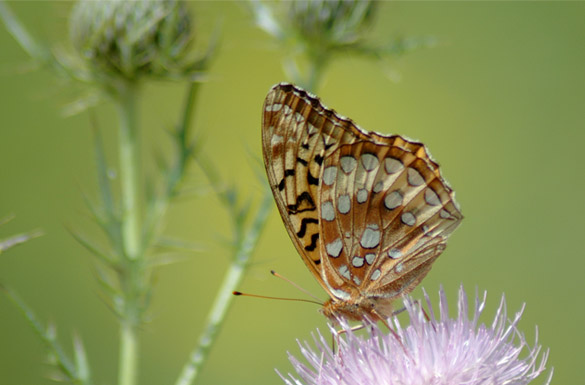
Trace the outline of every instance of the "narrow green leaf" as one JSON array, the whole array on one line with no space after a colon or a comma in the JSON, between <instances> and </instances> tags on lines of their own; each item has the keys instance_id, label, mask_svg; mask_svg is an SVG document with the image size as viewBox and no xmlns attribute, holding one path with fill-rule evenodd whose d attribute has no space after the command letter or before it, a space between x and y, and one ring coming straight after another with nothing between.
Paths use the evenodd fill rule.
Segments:
<instances>
[{"instance_id":1,"label":"narrow green leaf","mask_svg":"<svg viewBox=\"0 0 585 385\"><path fill-rule=\"evenodd\" d=\"M76 240L90 252L100 259L107 265L113 268L117 267L120 256L112 256L111 253L113 252L108 252L91 241L86 237L75 231L68 229L69 232Z\"/></svg>"},{"instance_id":2,"label":"narrow green leaf","mask_svg":"<svg viewBox=\"0 0 585 385\"><path fill-rule=\"evenodd\" d=\"M14 15L9 7L4 1L0 1L0 18L4 23L8 31L29 56L43 63L48 63L51 59L51 55L49 49L38 44L35 40L29 33L19 19Z\"/></svg>"},{"instance_id":3,"label":"narrow green leaf","mask_svg":"<svg viewBox=\"0 0 585 385\"><path fill-rule=\"evenodd\" d=\"M199 242L188 241L174 238L166 237L160 237L156 242L155 246L166 249L180 251L196 252L200 252L206 250L203 244Z\"/></svg>"},{"instance_id":4,"label":"narrow green leaf","mask_svg":"<svg viewBox=\"0 0 585 385\"><path fill-rule=\"evenodd\" d=\"M73 342L74 360L77 374L79 379L82 384L91 384L91 374L86 352L81 338L77 333L74 333L73 338Z\"/></svg>"},{"instance_id":5,"label":"narrow green leaf","mask_svg":"<svg viewBox=\"0 0 585 385\"><path fill-rule=\"evenodd\" d=\"M40 237L45 234L41 230L37 230L32 232L27 233L23 233L12 236L6 239L0 241L0 254L1 254L8 249L13 247L24 243L34 238Z\"/></svg>"},{"instance_id":6,"label":"narrow green leaf","mask_svg":"<svg viewBox=\"0 0 585 385\"><path fill-rule=\"evenodd\" d=\"M110 271L106 271L103 267L96 264L94 267L97 281L102 287L106 293L113 297L113 296L121 293L115 281L111 276Z\"/></svg>"},{"instance_id":7,"label":"narrow green leaf","mask_svg":"<svg viewBox=\"0 0 585 385\"><path fill-rule=\"evenodd\" d=\"M248 219L250 212L252 204L252 202L251 198L247 198L239 207L236 212L236 216L237 224L240 226L244 226L247 219Z\"/></svg>"},{"instance_id":8,"label":"narrow green leaf","mask_svg":"<svg viewBox=\"0 0 585 385\"><path fill-rule=\"evenodd\" d=\"M56 329L52 325L45 329L32 309L12 290L4 286L0 285L0 290L4 292L11 301L16 307L25 317L28 321L30 325L44 343L50 357L53 357L54 364L65 377L70 380L75 381L79 379L78 374L71 360L64 351L57 340L56 335Z\"/></svg>"},{"instance_id":9,"label":"narrow green leaf","mask_svg":"<svg viewBox=\"0 0 585 385\"><path fill-rule=\"evenodd\" d=\"M152 258L148 261L147 266L151 268L156 268L166 266L177 263L186 261L190 258L185 255L176 253L174 254L168 253L160 254Z\"/></svg>"},{"instance_id":10,"label":"narrow green leaf","mask_svg":"<svg viewBox=\"0 0 585 385\"><path fill-rule=\"evenodd\" d=\"M81 190L83 200L93 216L93 220L107 233L109 222L110 224L110 218L107 217L104 211L102 206L92 201L88 194L85 191Z\"/></svg>"}]
</instances>

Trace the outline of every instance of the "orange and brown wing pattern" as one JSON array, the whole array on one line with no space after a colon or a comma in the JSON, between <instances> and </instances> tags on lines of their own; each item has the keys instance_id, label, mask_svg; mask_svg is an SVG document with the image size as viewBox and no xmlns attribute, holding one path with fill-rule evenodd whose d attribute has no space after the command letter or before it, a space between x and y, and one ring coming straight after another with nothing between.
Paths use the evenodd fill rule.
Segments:
<instances>
[{"instance_id":1,"label":"orange and brown wing pattern","mask_svg":"<svg viewBox=\"0 0 585 385\"><path fill-rule=\"evenodd\" d=\"M262 137L263 157L270 185L280 213L292 240L307 265L316 276L320 277L319 265L321 261L319 249L320 237L318 226L319 221L317 206L319 180L324 159L342 144L356 142L358 135L367 138L364 134L359 135L359 131L351 121L341 118L334 112L324 107L316 97L290 84L281 83L273 87L266 97L263 108Z\"/></svg>"},{"instance_id":2,"label":"orange and brown wing pattern","mask_svg":"<svg viewBox=\"0 0 585 385\"><path fill-rule=\"evenodd\" d=\"M279 211L292 240L308 267L334 300L344 301L355 300L355 296L390 299L409 292L429 271L432 263L445 248L446 239L461 221L462 216L454 201L453 193L440 174L438 166L430 157L423 144L411 141L397 135L389 136L362 130L352 121L325 107L318 98L292 85L281 83L271 89L264 103L262 131L263 153L268 177Z\"/></svg>"},{"instance_id":3,"label":"orange and brown wing pattern","mask_svg":"<svg viewBox=\"0 0 585 385\"><path fill-rule=\"evenodd\" d=\"M341 299L345 299L357 289L361 296L368 297L393 298L406 293L423 278L430 268L430 264L444 249L447 236L456 228L462 218L459 210L454 203L452 191L440 176L437 166L425 153L418 150L412 152L401 137L385 137L385 144L360 141L353 144L344 145L325 159L319 198L320 206L320 231L322 238L322 253L328 257L323 260L323 279L329 290Z\"/></svg>"}]
</instances>

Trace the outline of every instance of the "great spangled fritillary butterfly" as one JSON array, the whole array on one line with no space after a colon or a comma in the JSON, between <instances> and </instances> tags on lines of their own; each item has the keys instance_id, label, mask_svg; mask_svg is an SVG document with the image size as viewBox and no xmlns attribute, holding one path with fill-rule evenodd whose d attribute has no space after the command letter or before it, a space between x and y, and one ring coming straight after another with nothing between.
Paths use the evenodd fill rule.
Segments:
<instances>
[{"instance_id":1,"label":"great spangled fritillary butterfly","mask_svg":"<svg viewBox=\"0 0 585 385\"><path fill-rule=\"evenodd\" d=\"M396 135L389 136L362 130L351 120L324 106L317 97L291 84L281 83L271 89L264 102L262 130L263 156L270 185L286 228L296 248L310 271L331 297L323 306L322 311L329 318L343 317L351 320L384 319L392 314L392 301L412 291L429 271L433 263L446 247L446 240L463 219L450 188L440 174L438 166L430 157L424 145Z\"/></svg>"}]
</instances>

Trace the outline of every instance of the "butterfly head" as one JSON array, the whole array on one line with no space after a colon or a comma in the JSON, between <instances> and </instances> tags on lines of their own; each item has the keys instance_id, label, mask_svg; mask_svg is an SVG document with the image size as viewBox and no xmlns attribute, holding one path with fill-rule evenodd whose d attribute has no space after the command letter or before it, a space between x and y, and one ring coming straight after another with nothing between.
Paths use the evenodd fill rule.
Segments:
<instances>
[{"instance_id":1,"label":"butterfly head","mask_svg":"<svg viewBox=\"0 0 585 385\"><path fill-rule=\"evenodd\" d=\"M356 299L352 299L345 301L330 299L326 301L320 311L325 316L333 321L341 319L360 321L366 318L373 321L382 320L391 316L393 311L391 300L372 297L357 297Z\"/></svg>"}]
</instances>

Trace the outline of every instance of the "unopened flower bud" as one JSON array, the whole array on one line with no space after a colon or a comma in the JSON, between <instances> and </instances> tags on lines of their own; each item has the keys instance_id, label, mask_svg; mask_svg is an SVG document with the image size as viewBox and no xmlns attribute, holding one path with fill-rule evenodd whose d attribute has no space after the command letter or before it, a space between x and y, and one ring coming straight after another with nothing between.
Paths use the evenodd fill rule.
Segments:
<instances>
[{"instance_id":1,"label":"unopened flower bud","mask_svg":"<svg viewBox=\"0 0 585 385\"><path fill-rule=\"evenodd\" d=\"M98 78L109 77L120 77L130 80L136 80L144 76L165 77L176 77L191 70L188 55L189 46L193 39L192 32L192 22L184 4L174 0L143 0L135 1L115 0L99 1L81 0L74 6L70 20L70 37L73 45L84 60L89 70Z\"/></svg>"}]
</instances>

